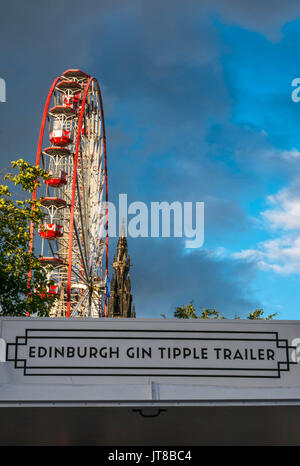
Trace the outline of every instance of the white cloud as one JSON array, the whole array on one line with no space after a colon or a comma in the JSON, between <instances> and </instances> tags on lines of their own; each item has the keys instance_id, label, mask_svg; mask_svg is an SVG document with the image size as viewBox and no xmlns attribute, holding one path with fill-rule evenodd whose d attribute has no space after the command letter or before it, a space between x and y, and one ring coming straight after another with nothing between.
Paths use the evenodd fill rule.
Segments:
<instances>
[{"instance_id":1,"label":"white cloud","mask_svg":"<svg viewBox=\"0 0 300 466\"><path fill-rule=\"evenodd\" d=\"M267 200L271 206L261 213L265 228L270 234L276 234L276 237L259 243L256 249L246 249L232 254L232 257L238 260L254 261L261 270L271 270L276 273L284 275L296 274L300 274L300 193L297 187L298 183L294 183L291 187L280 190L276 195L269 196Z\"/></svg>"},{"instance_id":2,"label":"white cloud","mask_svg":"<svg viewBox=\"0 0 300 466\"><path fill-rule=\"evenodd\" d=\"M262 216L267 222L272 229L282 229L288 231L300 231L300 193L295 193L290 189L284 189L275 195L268 197L268 201L271 206L270 208L261 213Z\"/></svg>"},{"instance_id":3,"label":"white cloud","mask_svg":"<svg viewBox=\"0 0 300 466\"><path fill-rule=\"evenodd\" d=\"M244 260L255 262L260 269L265 270L271 270L276 273L284 275L296 274L300 274L300 234L296 235L287 235L259 243L257 249L253 249L243 250L237 253L231 254L235 259Z\"/></svg>"},{"instance_id":4,"label":"white cloud","mask_svg":"<svg viewBox=\"0 0 300 466\"><path fill-rule=\"evenodd\" d=\"M281 154L282 158L287 159L285 160L299 159L300 155L300 152L295 148L291 149L293 150L287 151L282 151Z\"/></svg>"}]
</instances>

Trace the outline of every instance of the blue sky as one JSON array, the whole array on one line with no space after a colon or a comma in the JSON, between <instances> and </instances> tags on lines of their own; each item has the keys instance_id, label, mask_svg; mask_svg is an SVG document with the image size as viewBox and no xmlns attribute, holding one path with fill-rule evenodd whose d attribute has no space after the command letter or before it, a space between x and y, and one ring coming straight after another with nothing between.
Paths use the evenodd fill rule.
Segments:
<instances>
[{"instance_id":1,"label":"blue sky","mask_svg":"<svg viewBox=\"0 0 300 466\"><path fill-rule=\"evenodd\" d=\"M291 98L291 80L299 74L299 19L283 25L280 37L274 42L263 34L236 26L227 27L219 23L223 41L231 48L222 59L225 79L232 99L230 122L234 125L235 130L249 128L253 137L262 134L261 143L257 148L259 154L246 152L244 160L239 162L243 165L242 172L246 170L256 178L259 196L253 198L253 193L246 194L242 201L243 207L249 217L259 220L262 214L268 207L268 196L277 194L282 190L289 189L290 184L296 180L299 167L298 155L299 143L298 131L299 123L299 108ZM267 312L278 312L278 318L287 319L298 318L299 295L299 270L297 265L290 273L280 273L260 267L252 286ZM285 228L271 228L264 221L247 234L241 245L242 249L260 249L258 245L272 239L285 237ZM269 266L280 263L281 249L274 255L267 254L265 258ZM288 261L297 261L297 250L293 250L294 254ZM283 248L292 248L294 240L290 240ZM235 241L234 246L228 245L231 251L236 250L239 242ZM292 194L290 201L297 202L298 196ZM284 207L276 204L277 214ZM291 213L288 208L285 212L287 219ZM254 252L250 257L255 260ZM292 231L297 231L297 225Z\"/></svg>"},{"instance_id":2,"label":"blue sky","mask_svg":"<svg viewBox=\"0 0 300 466\"><path fill-rule=\"evenodd\" d=\"M13 0L4 7L0 20L1 49L0 75L7 83L7 103L0 103L0 144L2 169L19 156L34 163L40 122L47 92L54 78L68 68L80 68L97 78L101 85L106 117L110 200L116 201L119 193L128 193L128 201L189 201L205 203L205 241L202 249L186 251L182 239L127 238L133 266L131 272L134 300L138 317L172 316L176 306L194 300L197 306L215 307L227 317L245 316L256 307L263 308L267 314L277 312L279 319L298 319L300 299L300 148L299 140L300 104L292 101L292 80L300 76L300 2L263 1L207 0L202 1L154 0L87 0L84 10L78 0L54 1L50 11L38 2ZM116 242L112 239L109 253L112 259Z\"/></svg>"}]
</instances>

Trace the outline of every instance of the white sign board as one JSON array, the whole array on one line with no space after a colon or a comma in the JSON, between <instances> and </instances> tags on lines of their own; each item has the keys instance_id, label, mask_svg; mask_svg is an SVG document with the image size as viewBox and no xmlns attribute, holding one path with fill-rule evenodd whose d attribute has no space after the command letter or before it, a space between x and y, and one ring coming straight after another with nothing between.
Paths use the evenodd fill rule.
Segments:
<instances>
[{"instance_id":1,"label":"white sign board","mask_svg":"<svg viewBox=\"0 0 300 466\"><path fill-rule=\"evenodd\" d=\"M118 328L61 329L33 328L28 327L12 341L7 342L6 360L14 363L14 367L21 370L24 376L38 375L57 376L66 375L87 376L91 375L120 377L125 376L204 377L213 377L280 378L283 372L289 372L295 361L294 355L295 349L286 338L280 338L277 331L241 331L196 329L192 330L185 329L133 330Z\"/></svg>"},{"instance_id":2,"label":"white sign board","mask_svg":"<svg viewBox=\"0 0 300 466\"><path fill-rule=\"evenodd\" d=\"M197 387L285 387L300 388L300 377L298 347L300 340L300 322L224 320L220 321L196 320L100 319L69 319L1 318L1 343L2 353L0 365L0 398L1 396L1 381L9 381L16 384L55 384L56 388L60 384L76 386L110 384L114 385L143 384L153 382L161 386L166 398L167 386L181 385ZM201 389L196 392L201 395Z\"/></svg>"}]
</instances>

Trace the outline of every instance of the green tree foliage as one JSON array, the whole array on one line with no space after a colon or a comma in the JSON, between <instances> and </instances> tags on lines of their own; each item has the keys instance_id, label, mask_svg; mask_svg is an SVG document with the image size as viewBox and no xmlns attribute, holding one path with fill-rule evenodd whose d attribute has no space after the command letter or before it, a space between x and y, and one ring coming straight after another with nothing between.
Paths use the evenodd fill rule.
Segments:
<instances>
[{"instance_id":1,"label":"green tree foliage","mask_svg":"<svg viewBox=\"0 0 300 466\"><path fill-rule=\"evenodd\" d=\"M263 317L264 311L261 309L255 309L251 314L250 312L247 318L251 320L272 320L277 314L278 313L271 314L267 316Z\"/></svg>"},{"instance_id":2,"label":"green tree foliage","mask_svg":"<svg viewBox=\"0 0 300 466\"><path fill-rule=\"evenodd\" d=\"M33 201L28 199L22 200L14 200L12 194L7 185L0 183L0 316L25 316L28 312L32 315L47 316L54 298L48 294L48 288L53 282L47 280L46 272L33 251L29 252L30 232L30 221L36 226L43 220L43 214L39 200ZM3 181L8 180L15 185L20 186L27 196L34 191L36 185L40 185L42 179L47 179L48 175L45 171L20 159L11 163L16 172L3 175ZM30 281L27 277L30 270L31 276Z\"/></svg>"},{"instance_id":3,"label":"green tree foliage","mask_svg":"<svg viewBox=\"0 0 300 466\"><path fill-rule=\"evenodd\" d=\"M213 309L208 309L200 308L200 311L197 311L194 306L193 302L191 301L188 305L184 305L177 307L174 313L174 318L189 319L222 319L224 318L217 310Z\"/></svg>"},{"instance_id":4,"label":"green tree foliage","mask_svg":"<svg viewBox=\"0 0 300 466\"><path fill-rule=\"evenodd\" d=\"M188 305L184 305L177 307L174 313L174 317L180 319L225 319L225 317L219 313L216 309L207 309L201 308L198 310L195 309L193 301L191 301ZM246 317L247 319L254 320L271 320L277 314L272 314L265 317L263 316L264 312L262 309L256 309ZM239 316L234 318L239 319Z\"/></svg>"}]
</instances>

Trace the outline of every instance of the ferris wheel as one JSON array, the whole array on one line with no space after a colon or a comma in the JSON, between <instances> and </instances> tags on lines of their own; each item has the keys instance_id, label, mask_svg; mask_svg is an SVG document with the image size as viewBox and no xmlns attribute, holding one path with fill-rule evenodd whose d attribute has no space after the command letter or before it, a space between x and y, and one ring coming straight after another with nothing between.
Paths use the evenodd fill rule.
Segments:
<instances>
[{"instance_id":1,"label":"ferris wheel","mask_svg":"<svg viewBox=\"0 0 300 466\"><path fill-rule=\"evenodd\" d=\"M106 144L103 105L99 84L96 79L77 69L69 69L53 81L46 102L41 127L37 152L36 164L48 172L49 177L33 194L33 200L39 197L46 217L36 233L31 227L31 250L35 244L35 249L40 255L40 260L47 272L48 277L54 284L49 287L48 293L57 295L49 315L55 317L98 317L107 316L108 243L108 210L107 165Z\"/></svg>"}]
</instances>

